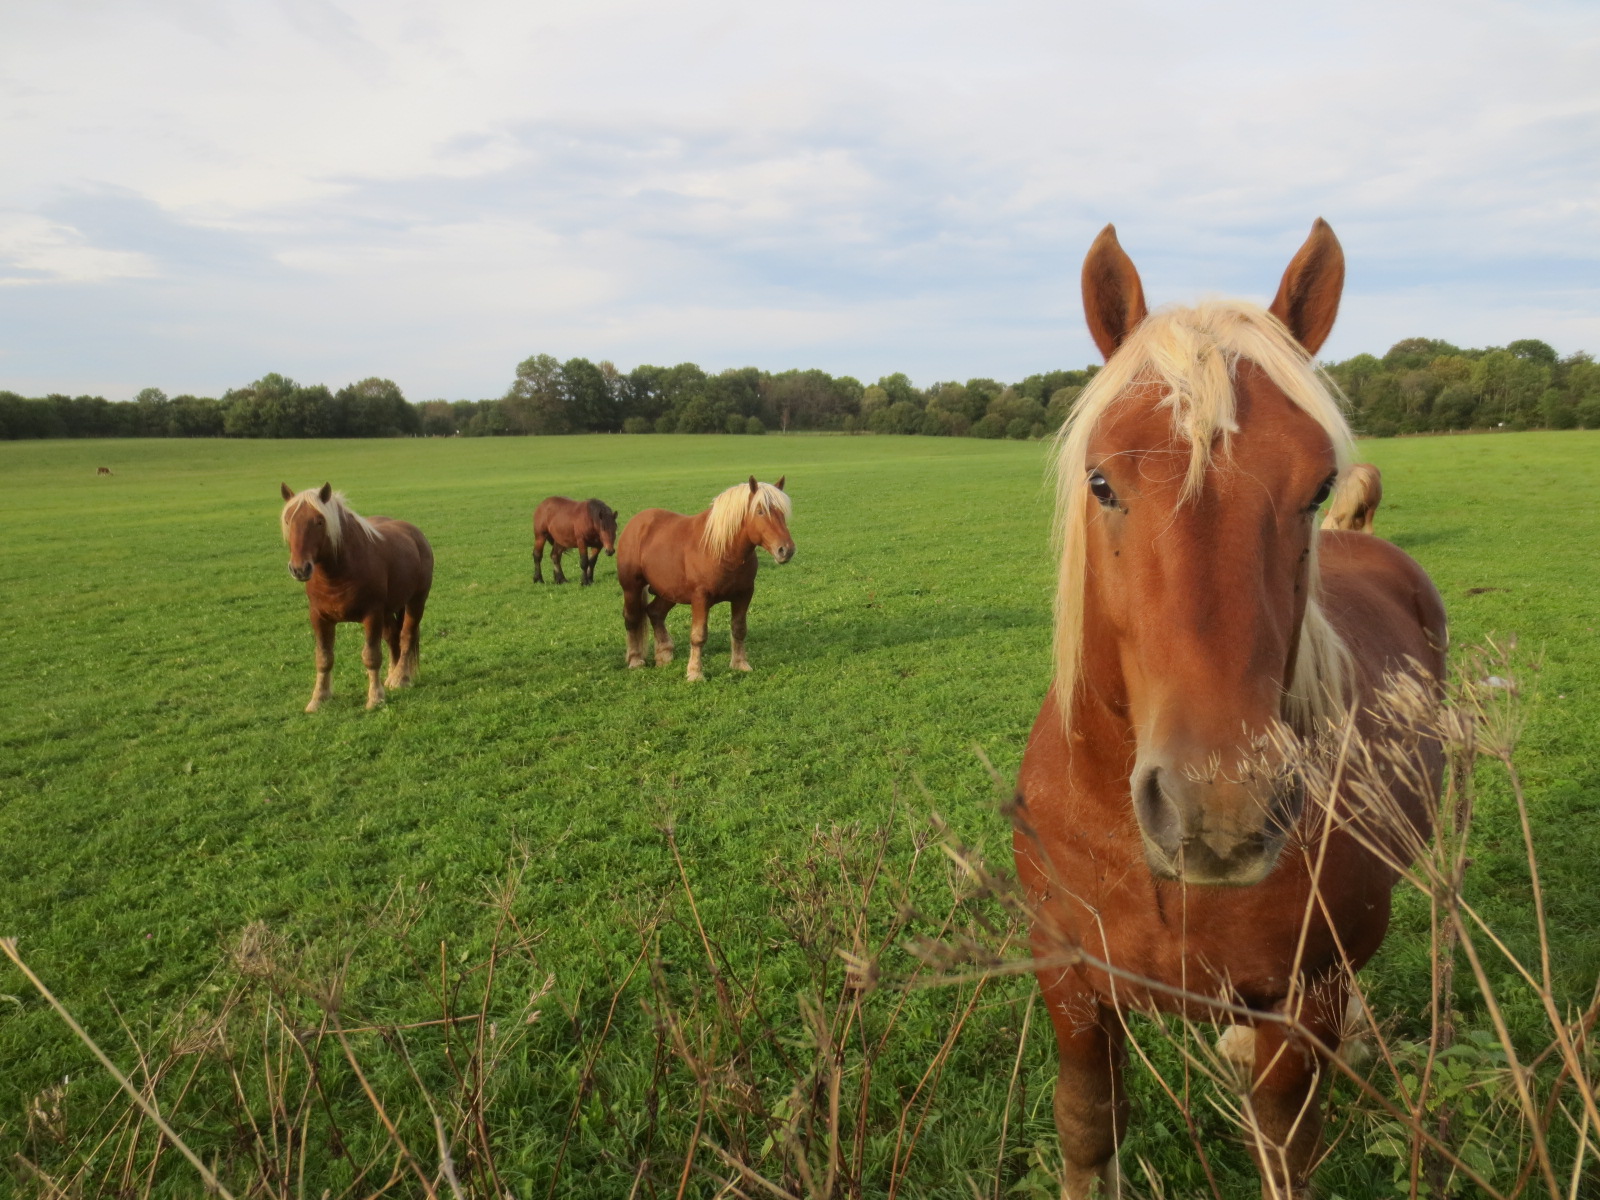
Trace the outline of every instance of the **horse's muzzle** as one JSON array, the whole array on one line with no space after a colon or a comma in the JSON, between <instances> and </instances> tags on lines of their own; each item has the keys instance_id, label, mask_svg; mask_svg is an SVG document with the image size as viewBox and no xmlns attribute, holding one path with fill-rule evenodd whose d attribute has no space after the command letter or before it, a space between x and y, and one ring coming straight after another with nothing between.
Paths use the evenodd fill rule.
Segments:
<instances>
[{"instance_id":1,"label":"horse's muzzle","mask_svg":"<svg viewBox=\"0 0 1600 1200\"><path fill-rule=\"evenodd\" d=\"M1181 773L1151 765L1136 769L1131 783L1134 810L1141 831L1147 864L1157 877L1194 884L1249 886L1264 880L1273 870L1304 800L1303 783L1291 776L1273 782L1259 799L1248 785L1205 782L1186 779ZM1245 794L1224 797L1224 790Z\"/></svg>"},{"instance_id":2,"label":"horse's muzzle","mask_svg":"<svg viewBox=\"0 0 1600 1200\"><path fill-rule=\"evenodd\" d=\"M614 546L605 548L605 554L608 556L614 556L616 551Z\"/></svg>"},{"instance_id":3,"label":"horse's muzzle","mask_svg":"<svg viewBox=\"0 0 1600 1200\"><path fill-rule=\"evenodd\" d=\"M791 543L778 546L772 551L774 559L781 565L787 563L794 557L795 551L795 546Z\"/></svg>"},{"instance_id":4,"label":"horse's muzzle","mask_svg":"<svg viewBox=\"0 0 1600 1200\"><path fill-rule=\"evenodd\" d=\"M314 564L309 562L302 565L290 563L288 569L292 577L302 583L309 581L314 571Z\"/></svg>"}]
</instances>

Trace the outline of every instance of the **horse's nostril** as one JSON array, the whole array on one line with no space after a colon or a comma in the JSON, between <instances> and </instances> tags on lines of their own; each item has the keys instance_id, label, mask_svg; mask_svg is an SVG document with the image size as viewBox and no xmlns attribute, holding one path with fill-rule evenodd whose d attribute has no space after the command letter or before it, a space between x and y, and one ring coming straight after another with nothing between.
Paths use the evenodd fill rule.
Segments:
<instances>
[{"instance_id":1,"label":"horse's nostril","mask_svg":"<svg viewBox=\"0 0 1600 1200\"><path fill-rule=\"evenodd\" d=\"M1162 787L1159 767L1150 767L1136 774L1132 791L1136 815L1147 837L1167 853L1176 853L1182 841L1182 819L1177 807Z\"/></svg>"}]
</instances>

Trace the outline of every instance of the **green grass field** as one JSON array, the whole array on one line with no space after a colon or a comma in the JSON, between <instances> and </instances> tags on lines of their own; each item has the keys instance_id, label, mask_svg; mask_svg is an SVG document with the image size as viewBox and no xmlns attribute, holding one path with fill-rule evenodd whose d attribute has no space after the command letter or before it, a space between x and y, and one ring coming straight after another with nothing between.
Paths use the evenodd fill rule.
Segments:
<instances>
[{"instance_id":1,"label":"green grass field","mask_svg":"<svg viewBox=\"0 0 1600 1200\"><path fill-rule=\"evenodd\" d=\"M510 1012L549 974L547 1011L497 1077L495 1151L511 1195L546 1195L560 1157L559 1195L674 1194L693 1112L655 1066L643 972L629 985L570 1130L583 1052L640 949L640 915L671 905L659 934L662 977L692 979L699 941L663 827L672 826L702 922L729 961L775 990L782 1019L809 968L773 918L774 877L805 862L817 826L895 827L889 860L903 865L935 809L961 838L1004 862L1010 837L977 747L1009 777L1047 683L1053 567L1041 444L917 438L621 437L371 442L68 442L0 443L0 930L126 1070L159 1026L224 987L223 950L250 922L263 922L313 962L352 953L343 1003L346 1025L400 1023L438 1014L428 981L487 953L499 919L485 891L522 854L527 860L514 914L529 941ZM1457 645L1515 633L1527 669L1521 765L1530 790L1563 999L1586 1003L1600 969L1600 897L1591 880L1600 841L1600 599L1600 433L1525 434L1363 443L1386 477L1378 528L1430 570L1446 600ZM545 494L599 495L626 516L649 505L693 511L747 474L789 477L797 558L781 570L764 557L749 626L750 676L728 671L727 608L714 612L705 684L686 684L682 665L627 672L613 559L590 589L532 585L530 511ZM279 481L300 489L328 479L361 511L414 520L438 555L417 687L366 713L356 627L340 628L332 702L306 717L313 672L304 598L278 538ZM907 1194L962 1196L991 1191L1026 980L993 984L951 1054ZM39 1092L69 1076L66 1124L92 1125L113 1087L18 973L0 965L0 1181L21 1154L44 1169L68 1153L25 1113ZM1533 948L1530 893L1513 809L1496 786L1486 786L1468 889L1520 953ZM1005 1177L1029 1188L1054 1150L1047 1091L1054 1065L1047 1023L1036 1016L1022 1058ZM1427 997L1426 910L1401 900L1390 944L1368 973L1397 1021L1415 1020ZM1128 1150L1152 1158L1180 1195L1196 1185L1191 1153L1170 1120L1141 1125ZM1353 1135L1335 1149L1323 1186L1354 1198L1388 1186L1388 1168ZM915 1082L936 1047L907 1036L885 1068ZM204 1152L225 1158L236 1129L185 1109ZM346 1186L344 1159L312 1153L307 1195ZM1227 1194L1254 1194L1244 1152L1221 1148L1218 1169ZM194 1195L190 1169L170 1154L154 1177L169 1195ZM694 1173L688 1194L714 1194L711 1174ZM669 619L686 652L687 610ZM649 1106L648 1137L628 1121Z\"/></svg>"}]
</instances>

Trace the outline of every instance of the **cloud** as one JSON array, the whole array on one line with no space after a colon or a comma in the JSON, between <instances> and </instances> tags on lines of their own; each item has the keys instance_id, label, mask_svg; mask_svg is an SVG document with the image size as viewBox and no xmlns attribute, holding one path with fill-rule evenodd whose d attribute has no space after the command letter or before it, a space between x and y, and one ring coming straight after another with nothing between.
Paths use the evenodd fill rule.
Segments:
<instances>
[{"instance_id":1,"label":"cloud","mask_svg":"<svg viewBox=\"0 0 1600 1200\"><path fill-rule=\"evenodd\" d=\"M1314 14L1249 0L1197 7L1165 0L1091 9L1033 2L820 4L786 10L707 2L670 6L611 0L578 6L298 0L239 7L169 1L86 6L34 3L0 19L0 148L14 168L0 184L0 263L27 287L0 289L0 386L77 389L89 377L126 396L146 385L214 392L270 369L331 382L383 373L415 395L494 395L529 352L725 365L816 365L865 377L903 369L920 381L980 374L1008 378L1093 357L1076 304L1077 263L1099 226L1114 219L1157 302L1216 291L1265 298L1316 214L1333 221L1351 260L1351 290L1328 353L1339 357L1420 332L1468 343L1541 335L1565 350L1600 345L1594 274L1600 241L1600 90L1593 80L1600 20L1581 4L1467 2L1444 9L1363 1ZM66 335L91 313L101 325L91 348Z\"/></svg>"}]
</instances>

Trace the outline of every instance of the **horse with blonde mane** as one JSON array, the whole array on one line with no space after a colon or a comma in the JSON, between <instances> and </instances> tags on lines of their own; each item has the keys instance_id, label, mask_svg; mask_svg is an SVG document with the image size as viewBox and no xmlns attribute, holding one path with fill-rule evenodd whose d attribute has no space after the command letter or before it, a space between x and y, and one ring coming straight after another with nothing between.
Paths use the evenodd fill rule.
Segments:
<instances>
[{"instance_id":1,"label":"horse with blonde mane","mask_svg":"<svg viewBox=\"0 0 1600 1200\"><path fill-rule=\"evenodd\" d=\"M1351 440L1341 409L1311 361L1333 325L1343 284L1344 254L1321 219L1288 267L1270 309L1224 300L1148 313L1139 276L1108 225L1083 264L1083 294L1089 329L1106 359L1059 436L1057 531L1061 539L1054 681L1034 725L1018 778L1014 855L1033 908L1032 951L1060 1053L1053 1107L1063 1154L1064 1197L1124 1196L1116 1155L1129 1115L1123 1078L1129 1012L1164 1012L1235 1025L1224 1040L1248 1067L1248 1135L1266 1196L1303 1196L1321 1139L1320 1080L1340 1042L1350 977L1383 941L1397 869L1428 836L1443 764L1438 742L1403 734L1377 717L1376 696L1405 676L1433 704L1444 674L1445 616L1439 594L1419 565L1386 541L1315 527ZM1360 800L1346 781L1311 804L1297 767L1314 746L1337 748L1347 737L1407 765L1388 782L1396 803L1378 835L1357 836L1349 820Z\"/></svg>"},{"instance_id":2,"label":"horse with blonde mane","mask_svg":"<svg viewBox=\"0 0 1600 1200\"><path fill-rule=\"evenodd\" d=\"M753 477L720 493L706 511L691 516L660 509L646 509L628 521L618 541L617 574L623 591L628 668L645 666L646 616L653 628L656 665L671 663L675 647L665 625L666 614L679 603L691 605L691 649L686 678L691 681L704 680L701 662L710 607L723 602L731 604L731 668L740 671L752 670L744 651L748 615L757 573L757 548L764 548L781 565L791 560L796 549L786 523L792 508L781 476L776 484L760 483Z\"/></svg>"},{"instance_id":3,"label":"horse with blonde mane","mask_svg":"<svg viewBox=\"0 0 1600 1200\"><path fill-rule=\"evenodd\" d=\"M1342 470L1322 526L1326 530L1345 530L1372 534L1376 512L1382 500L1382 483L1380 470L1372 464L1355 463Z\"/></svg>"},{"instance_id":4,"label":"horse with blonde mane","mask_svg":"<svg viewBox=\"0 0 1600 1200\"><path fill-rule=\"evenodd\" d=\"M343 494L325 485L297 493L282 483L281 531L290 551L288 572L305 585L315 640L316 681L306 712L315 712L332 693L331 680L335 626L341 622L360 622L365 634L362 657L368 676L368 710L385 703L385 688L405 688L415 680L419 661L419 627L432 583L434 559L430 545L416 525L386 517L364 518L350 509ZM383 640L388 642L391 666L386 680L380 682Z\"/></svg>"}]
</instances>

